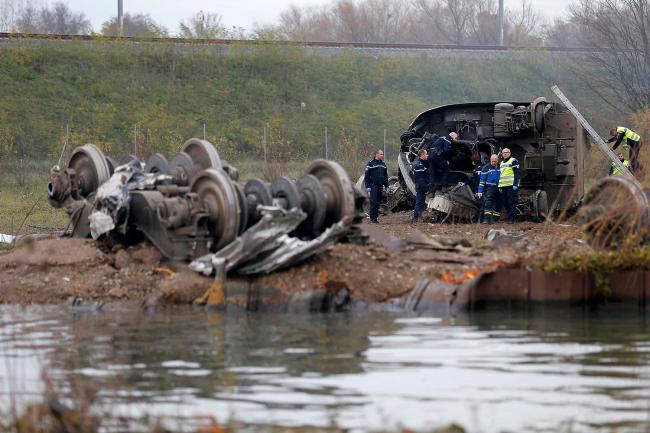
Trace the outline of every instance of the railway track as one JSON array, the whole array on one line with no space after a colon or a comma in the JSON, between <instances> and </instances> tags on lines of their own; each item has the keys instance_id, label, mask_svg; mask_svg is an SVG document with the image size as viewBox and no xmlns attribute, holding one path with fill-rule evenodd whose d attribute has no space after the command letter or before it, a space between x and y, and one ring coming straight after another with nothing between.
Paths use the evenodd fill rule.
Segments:
<instances>
[{"instance_id":1,"label":"railway track","mask_svg":"<svg viewBox=\"0 0 650 433\"><path fill-rule=\"evenodd\" d=\"M237 46L245 45L268 46L289 46L334 49L383 50L450 51L470 51L511 53L520 52L563 53L575 53L584 54L607 51L606 49L596 48L539 47L529 47L521 46L509 47L478 45L423 44L372 43L342 42L310 41L272 41L250 40L220 39L157 38L127 37L92 35L63 35L16 33L5 33L0 33L0 41L37 40L66 41L106 41L144 43L165 43L195 45Z\"/></svg>"}]
</instances>

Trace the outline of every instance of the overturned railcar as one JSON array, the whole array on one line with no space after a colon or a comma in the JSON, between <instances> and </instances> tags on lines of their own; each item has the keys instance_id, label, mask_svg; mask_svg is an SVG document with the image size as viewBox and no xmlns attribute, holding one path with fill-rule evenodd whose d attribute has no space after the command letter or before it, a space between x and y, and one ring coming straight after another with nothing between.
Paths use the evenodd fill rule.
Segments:
<instances>
[{"instance_id":1,"label":"overturned railcar","mask_svg":"<svg viewBox=\"0 0 650 433\"><path fill-rule=\"evenodd\" d=\"M584 160L589 144L585 131L575 118L562 104L548 101L544 98L538 98L531 102L493 102L453 104L430 109L418 115L401 136L401 148L398 158L399 178L404 200L413 203L415 194L411 168L419 149L428 147L437 137L454 131L459 134L459 140L451 146L449 184L470 183L472 173L472 155L479 155L483 162L488 162L491 154L499 154L503 148L510 148L513 156L519 160L521 173L518 213L524 218L539 219L576 207L584 193Z\"/></svg>"}]
</instances>

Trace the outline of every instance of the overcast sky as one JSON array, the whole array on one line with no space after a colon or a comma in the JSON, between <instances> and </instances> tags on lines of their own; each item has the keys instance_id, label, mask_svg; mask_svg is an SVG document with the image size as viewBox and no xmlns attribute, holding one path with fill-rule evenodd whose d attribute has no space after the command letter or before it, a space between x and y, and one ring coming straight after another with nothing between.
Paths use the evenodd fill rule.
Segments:
<instances>
[{"instance_id":1,"label":"overcast sky","mask_svg":"<svg viewBox=\"0 0 650 433\"><path fill-rule=\"evenodd\" d=\"M147 13L156 21L176 33L178 29L178 24L181 19L185 19L199 11L219 13L223 18L222 23L227 27L238 26L250 30L255 23L266 24L273 23L277 20L279 13L292 4L302 6L326 4L328 0L224 0L123 0L125 12L136 13ZM91 20L95 31L99 31L103 22L117 14L117 0L65 0L75 11L83 11ZM547 16L554 17L563 15L570 0L531 0L534 7ZM522 0L506 0L506 7L516 7ZM50 4L55 0L49 0Z\"/></svg>"}]
</instances>

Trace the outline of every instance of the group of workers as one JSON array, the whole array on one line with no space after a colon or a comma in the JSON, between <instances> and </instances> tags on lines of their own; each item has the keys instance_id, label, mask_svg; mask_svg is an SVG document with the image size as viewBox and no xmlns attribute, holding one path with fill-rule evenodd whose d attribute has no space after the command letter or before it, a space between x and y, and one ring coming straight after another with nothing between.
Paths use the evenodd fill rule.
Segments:
<instances>
[{"instance_id":1,"label":"group of workers","mask_svg":"<svg viewBox=\"0 0 650 433\"><path fill-rule=\"evenodd\" d=\"M504 208L507 213L507 221L510 225L515 222L517 200L520 176L519 163L511 154L510 149L506 148L501 151L502 158L499 162L499 156L495 154L491 155L490 162L482 165L479 158L473 158L474 167L471 185L477 199L481 204L481 222L488 224L498 220L500 216L500 210ZM410 220L413 224L418 220L425 208L426 193L430 191L429 175L427 172L434 169L430 163L430 153L423 149L418 152L418 157L412 167L416 193L416 202L413 214Z\"/></svg>"},{"instance_id":2,"label":"group of workers","mask_svg":"<svg viewBox=\"0 0 650 433\"><path fill-rule=\"evenodd\" d=\"M512 155L510 149L504 148L501 152L501 161L498 154L491 155L489 163L482 164L479 155L473 155L472 160L474 166L471 186L476 198L481 202L480 222L488 224L500 220L501 209L505 209L508 223L513 224L515 220L520 178L519 162ZM436 191L447 192L449 169L449 160L452 143L458 140L458 133L452 132L447 135L439 137L426 148L420 149L412 167L412 171L416 192L416 201L414 211L410 219L413 223L417 221L426 207L426 194L435 195ZM377 223L379 208L384 193L388 192L388 175L383 150L376 150L374 159L368 162L365 171L365 183L370 203L369 215L371 223ZM623 153L619 152L617 156L622 164L633 172L637 171L640 166L638 159L641 142L640 136L630 129L620 126L615 129L611 129L609 143L614 142L613 151L620 146L624 149L629 149L629 161L625 159ZM610 175L623 174L616 164L612 164Z\"/></svg>"}]
</instances>

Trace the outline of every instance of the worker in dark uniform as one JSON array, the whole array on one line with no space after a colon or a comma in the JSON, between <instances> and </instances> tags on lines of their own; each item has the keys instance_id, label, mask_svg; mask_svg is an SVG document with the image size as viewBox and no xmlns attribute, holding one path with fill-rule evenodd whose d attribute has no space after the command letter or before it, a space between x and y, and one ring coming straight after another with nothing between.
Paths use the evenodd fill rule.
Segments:
<instances>
[{"instance_id":1,"label":"worker in dark uniform","mask_svg":"<svg viewBox=\"0 0 650 433\"><path fill-rule=\"evenodd\" d=\"M471 183L470 186L474 194L478 193L478 189L481 175L483 167L489 164L483 164L483 163L479 154L473 154L471 158L472 163L473 167Z\"/></svg>"},{"instance_id":2,"label":"worker in dark uniform","mask_svg":"<svg viewBox=\"0 0 650 433\"><path fill-rule=\"evenodd\" d=\"M499 182L499 190L502 204L501 208L506 210L508 218L508 224L515 224L516 208L518 197L518 191L520 176L518 160L511 156L511 151L507 148L503 148L502 153L503 159L499 166L500 173Z\"/></svg>"},{"instance_id":3,"label":"worker in dark uniform","mask_svg":"<svg viewBox=\"0 0 650 433\"><path fill-rule=\"evenodd\" d=\"M416 201L414 211L412 216L409 222L416 223L425 207L425 200L428 189L428 183L429 179L428 172L428 165L427 161L428 157L428 153L424 148L418 151L418 157L412 169L416 192Z\"/></svg>"},{"instance_id":4,"label":"worker in dark uniform","mask_svg":"<svg viewBox=\"0 0 650 433\"><path fill-rule=\"evenodd\" d=\"M477 196L478 200L483 200L483 211L480 222L488 224L499 220L501 214L498 210L500 201L500 194L498 185L500 176L499 163L497 155L492 155L490 159L490 163L485 165L481 173Z\"/></svg>"},{"instance_id":5,"label":"worker in dark uniform","mask_svg":"<svg viewBox=\"0 0 650 433\"><path fill-rule=\"evenodd\" d=\"M452 143L458 139L458 134L452 131L449 135L440 137L431 144L428 151L429 173L429 192L434 195L439 186L446 193L449 170L449 158Z\"/></svg>"},{"instance_id":6,"label":"worker in dark uniform","mask_svg":"<svg viewBox=\"0 0 650 433\"><path fill-rule=\"evenodd\" d=\"M387 168L383 160L384 158L384 153L382 149L375 151L375 157L367 163L365 170L364 181L368 194L370 204L369 215L371 223L377 223L379 207L383 196L383 192L388 192L388 177Z\"/></svg>"},{"instance_id":7,"label":"worker in dark uniform","mask_svg":"<svg viewBox=\"0 0 650 433\"><path fill-rule=\"evenodd\" d=\"M610 168L609 175L623 175L623 171L619 169L617 165L614 163L612 163ZM620 151L617 156L619 160L623 166L628 168L628 170L630 165L629 161L624 158L624 154Z\"/></svg>"},{"instance_id":8,"label":"worker in dark uniform","mask_svg":"<svg viewBox=\"0 0 650 433\"><path fill-rule=\"evenodd\" d=\"M633 173L637 172L639 168L639 164L638 157L642 144L640 135L629 129L619 125L616 129L610 129L610 138L607 143L615 142L611 150L616 150L620 145L624 151L629 149L629 164Z\"/></svg>"}]
</instances>

